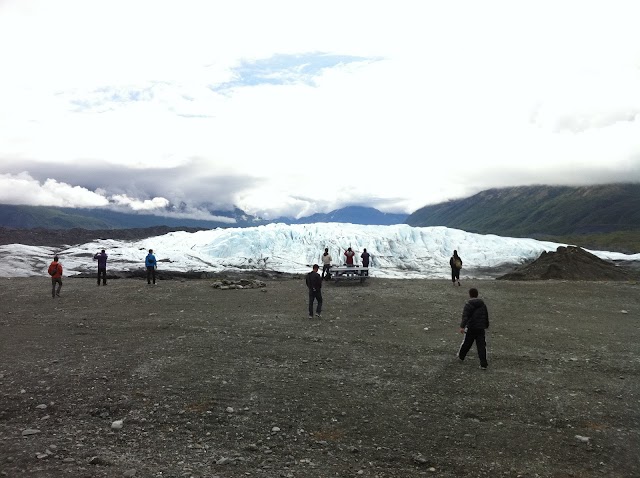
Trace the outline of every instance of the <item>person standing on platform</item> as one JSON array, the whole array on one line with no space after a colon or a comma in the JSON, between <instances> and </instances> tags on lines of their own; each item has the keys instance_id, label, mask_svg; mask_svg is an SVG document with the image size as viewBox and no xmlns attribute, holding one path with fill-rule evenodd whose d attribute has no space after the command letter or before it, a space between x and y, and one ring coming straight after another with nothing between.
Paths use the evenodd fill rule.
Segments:
<instances>
[{"instance_id":1,"label":"person standing on platform","mask_svg":"<svg viewBox=\"0 0 640 478\"><path fill-rule=\"evenodd\" d=\"M354 266L354 259L355 253L350 246L344 253L346 257L346 264L349 268Z\"/></svg>"},{"instance_id":2,"label":"person standing on platform","mask_svg":"<svg viewBox=\"0 0 640 478\"><path fill-rule=\"evenodd\" d=\"M366 248L364 248L363 252L361 255L362 265L364 268L368 268L370 263L370 254L368 253ZM363 275L368 276L368 269L363 271L362 270Z\"/></svg>"},{"instance_id":3,"label":"person standing on platform","mask_svg":"<svg viewBox=\"0 0 640 478\"><path fill-rule=\"evenodd\" d=\"M332 258L329 252L328 248L325 248L322 258L323 268L321 277L324 281L325 277L325 273L330 279L330 270L331 266Z\"/></svg>"}]
</instances>

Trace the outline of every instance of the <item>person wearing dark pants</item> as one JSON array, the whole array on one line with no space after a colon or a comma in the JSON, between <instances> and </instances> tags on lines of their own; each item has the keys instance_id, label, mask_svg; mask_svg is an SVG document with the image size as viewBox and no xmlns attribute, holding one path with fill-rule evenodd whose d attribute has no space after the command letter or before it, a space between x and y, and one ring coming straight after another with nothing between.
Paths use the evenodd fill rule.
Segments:
<instances>
[{"instance_id":1,"label":"person wearing dark pants","mask_svg":"<svg viewBox=\"0 0 640 478\"><path fill-rule=\"evenodd\" d=\"M107 255L104 249L102 249L101 252L94 255L94 260L98 260L98 272L97 285L99 286L102 277L102 283L105 287L107 285L106 280L106 273Z\"/></svg>"},{"instance_id":2,"label":"person wearing dark pants","mask_svg":"<svg viewBox=\"0 0 640 478\"><path fill-rule=\"evenodd\" d=\"M457 355L460 360L463 361L475 341L480 362L480 366L484 371L488 367L487 356L485 330L489 328L489 316L487 307L483 300L478 298L478 290L472 287L469 291L469 299L464 306L460 328L460 332L466 334Z\"/></svg>"},{"instance_id":3,"label":"person wearing dark pants","mask_svg":"<svg viewBox=\"0 0 640 478\"><path fill-rule=\"evenodd\" d=\"M330 271L332 258L327 247L326 247L322 256L323 269L322 274L322 279L325 279L325 273L329 280L331 278Z\"/></svg>"},{"instance_id":4,"label":"person wearing dark pants","mask_svg":"<svg viewBox=\"0 0 640 478\"><path fill-rule=\"evenodd\" d=\"M145 259L145 264L147 271L147 278L148 284L151 284L151 280L155 286L156 282L156 270L157 262L154 254L152 249L149 249L149 252Z\"/></svg>"},{"instance_id":5,"label":"person wearing dark pants","mask_svg":"<svg viewBox=\"0 0 640 478\"><path fill-rule=\"evenodd\" d=\"M62 281L63 269L62 265L59 261L57 254L53 259L48 268L48 272L51 277L52 285L52 298L60 297L60 293L62 286ZM57 284L57 289L55 288Z\"/></svg>"},{"instance_id":6,"label":"person wearing dark pants","mask_svg":"<svg viewBox=\"0 0 640 478\"><path fill-rule=\"evenodd\" d=\"M451 275L453 286L455 286L457 280L457 285L460 286L460 271L462 267L462 261L456 250L454 250L453 255L450 259Z\"/></svg>"},{"instance_id":7,"label":"person wearing dark pants","mask_svg":"<svg viewBox=\"0 0 640 478\"><path fill-rule=\"evenodd\" d=\"M366 248L364 248L362 255L361 253L362 266L367 269L362 271L361 275L366 276L368 276L368 269L370 261L370 254L368 253Z\"/></svg>"},{"instance_id":8,"label":"person wearing dark pants","mask_svg":"<svg viewBox=\"0 0 640 478\"><path fill-rule=\"evenodd\" d=\"M322 278L318 272L319 268L317 264L313 264L313 270L306 275L306 279L305 281L309 291L309 319L313 319L313 308L314 300L317 300L316 317L321 318L321 313L323 300L321 291L322 283Z\"/></svg>"}]
</instances>

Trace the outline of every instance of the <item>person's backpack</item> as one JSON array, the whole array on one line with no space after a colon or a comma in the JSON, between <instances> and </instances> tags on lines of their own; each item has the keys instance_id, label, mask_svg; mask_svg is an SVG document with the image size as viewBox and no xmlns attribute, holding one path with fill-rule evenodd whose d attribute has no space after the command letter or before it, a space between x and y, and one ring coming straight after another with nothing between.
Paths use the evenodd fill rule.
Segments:
<instances>
[{"instance_id":1,"label":"person's backpack","mask_svg":"<svg viewBox=\"0 0 640 478\"><path fill-rule=\"evenodd\" d=\"M462 267L462 262L460 258L459 257L455 257L454 260L454 265L456 269L461 269Z\"/></svg>"}]
</instances>

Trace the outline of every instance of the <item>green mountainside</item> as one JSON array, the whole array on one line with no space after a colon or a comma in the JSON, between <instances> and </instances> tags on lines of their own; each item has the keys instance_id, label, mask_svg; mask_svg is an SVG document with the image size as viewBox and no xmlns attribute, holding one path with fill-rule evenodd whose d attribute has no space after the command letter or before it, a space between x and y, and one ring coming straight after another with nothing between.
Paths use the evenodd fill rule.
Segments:
<instances>
[{"instance_id":1,"label":"green mountainside","mask_svg":"<svg viewBox=\"0 0 640 478\"><path fill-rule=\"evenodd\" d=\"M405 223L414 226L444 226L477 233L516 237L527 237L573 243L585 247L598 247L605 244L625 252L640 252L640 182L577 187L557 186L527 186L485 190L471 197L423 207L410 215Z\"/></svg>"},{"instance_id":2,"label":"green mountainside","mask_svg":"<svg viewBox=\"0 0 640 478\"><path fill-rule=\"evenodd\" d=\"M18 205L8 205L0 204L0 227L19 228L30 229L28 228L62 229L79 228L93 230L139 228L162 226L175 227L210 228L250 225L251 217L246 217L243 212L239 210L219 214L234 219L237 223L200 220L161 216L146 214L125 213L106 209L93 208L89 209Z\"/></svg>"}]
</instances>

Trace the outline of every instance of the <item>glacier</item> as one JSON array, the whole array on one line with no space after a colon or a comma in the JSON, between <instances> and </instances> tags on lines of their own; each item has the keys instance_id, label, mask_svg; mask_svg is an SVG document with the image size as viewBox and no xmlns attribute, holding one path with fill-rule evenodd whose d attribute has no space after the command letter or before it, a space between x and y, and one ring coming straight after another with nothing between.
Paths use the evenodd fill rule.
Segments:
<instances>
[{"instance_id":1,"label":"glacier","mask_svg":"<svg viewBox=\"0 0 640 478\"><path fill-rule=\"evenodd\" d=\"M144 259L149 249L153 249L158 261L158 269L185 272L213 272L249 270L264 270L294 273L308 272L313 263L321 263L320 259L325 247L329 249L334 264L342 264L344 249L351 247L356 251L358 260L365 247L372 256L370 275L374 277L397 278L450 278L449 258L455 248L463 260L462 278L490 278L516 266L535 259L544 251L554 251L563 244L526 238L514 238L471 233L441 226L431 227L414 227L406 225L377 226L336 223L291 224L274 224L244 228L223 228L194 232L175 232L134 241L108 239L57 248L14 244L0 246L0 258L4 266L0 273L0 277L24 277L44 275L53 255L58 254L67 275L96 271L93 255L104 248L109 256L108 271L130 271L144 268ZM640 255L589 250L602 259L617 261L639 261Z\"/></svg>"}]
</instances>

